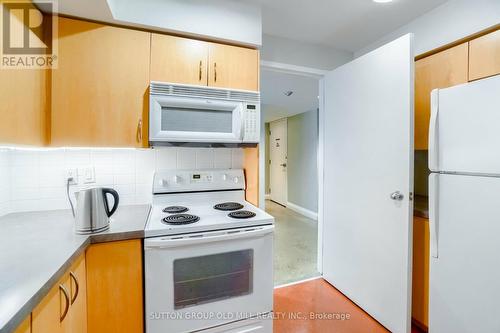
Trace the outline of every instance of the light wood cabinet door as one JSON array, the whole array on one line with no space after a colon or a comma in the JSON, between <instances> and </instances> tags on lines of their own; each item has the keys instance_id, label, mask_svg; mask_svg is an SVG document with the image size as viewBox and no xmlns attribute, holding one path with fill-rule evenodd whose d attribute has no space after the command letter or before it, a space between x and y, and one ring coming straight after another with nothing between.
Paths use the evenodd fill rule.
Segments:
<instances>
[{"instance_id":1,"label":"light wood cabinet door","mask_svg":"<svg viewBox=\"0 0 500 333\"><path fill-rule=\"evenodd\" d=\"M428 149L428 134L430 115L430 95L432 90L438 88L444 88L468 82L468 42L454 47L422 59L418 60L415 65L415 150L424 150Z\"/></svg>"},{"instance_id":2,"label":"light wood cabinet door","mask_svg":"<svg viewBox=\"0 0 500 333\"><path fill-rule=\"evenodd\" d=\"M70 309L71 313L70 317L71 327L71 333L87 333L87 305L86 276L85 255L83 255L71 266L69 273L70 295L71 305Z\"/></svg>"},{"instance_id":3,"label":"light wood cabinet door","mask_svg":"<svg viewBox=\"0 0 500 333\"><path fill-rule=\"evenodd\" d=\"M412 316L422 327L428 327L429 293L429 267L430 245L429 223L428 219L418 217L414 217L413 226L413 265L412 288Z\"/></svg>"},{"instance_id":4,"label":"light wood cabinet door","mask_svg":"<svg viewBox=\"0 0 500 333\"><path fill-rule=\"evenodd\" d=\"M58 36L58 68L52 71L52 97L51 142L52 146L91 146L136 147L147 146L148 102L150 41L150 33L134 30L103 25L89 22L60 17Z\"/></svg>"},{"instance_id":5,"label":"light wood cabinet door","mask_svg":"<svg viewBox=\"0 0 500 333\"><path fill-rule=\"evenodd\" d=\"M47 108L47 70L37 69L24 69L12 70L0 69L0 144L20 144L41 146L46 144L46 120L48 111Z\"/></svg>"},{"instance_id":6,"label":"light wood cabinet door","mask_svg":"<svg viewBox=\"0 0 500 333\"><path fill-rule=\"evenodd\" d=\"M208 85L214 87L259 91L259 50L220 44L210 43L209 52L209 64Z\"/></svg>"},{"instance_id":7,"label":"light wood cabinet door","mask_svg":"<svg viewBox=\"0 0 500 333\"><path fill-rule=\"evenodd\" d=\"M151 72L150 76L152 81L157 81L186 84L201 85L207 85L207 79L208 43L201 41L185 38L173 36L157 34L153 33L151 37Z\"/></svg>"},{"instance_id":8,"label":"light wood cabinet door","mask_svg":"<svg viewBox=\"0 0 500 333\"><path fill-rule=\"evenodd\" d=\"M65 274L63 278L50 290L48 294L35 308L32 312L32 333L45 333L49 332L54 333L62 333L71 332L70 291L70 283L68 274Z\"/></svg>"},{"instance_id":9,"label":"light wood cabinet door","mask_svg":"<svg viewBox=\"0 0 500 333\"><path fill-rule=\"evenodd\" d=\"M500 30L496 31L473 40L469 42L469 55L470 59L469 64L469 80L475 80L494 75L500 74Z\"/></svg>"},{"instance_id":10,"label":"light wood cabinet door","mask_svg":"<svg viewBox=\"0 0 500 333\"><path fill-rule=\"evenodd\" d=\"M15 333L31 333L31 313L17 328L14 332Z\"/></svg>"},{"instance_id":11,"label":"light wood cabinet door","mask_svg":"<svg viewBox=\"0 0 500 333\"><path fill-rule=\"evenodd\" d=\"M141 240L130 240L126 241L112 242L92 245L86 252L87 280L88 331L94 333L143 333L143 301L142 244Z\"/></svg>"}]
</instances>

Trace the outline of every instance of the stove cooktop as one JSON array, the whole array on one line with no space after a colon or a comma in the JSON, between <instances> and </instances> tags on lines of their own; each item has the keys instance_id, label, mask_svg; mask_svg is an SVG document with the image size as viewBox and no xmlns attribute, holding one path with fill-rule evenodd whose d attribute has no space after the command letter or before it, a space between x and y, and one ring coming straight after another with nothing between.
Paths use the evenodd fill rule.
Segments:
<instances>
[{"instance_id":1,"label":"stove cooktop","mask_svg":"<svg viewBox=\"0 0 500 333\"><path fill-rule=\"evenodd\" d=\"M162 236L188 233L204 231L211 231L245 227L270 224L274 224L274 218L264 211L244 200L244 191L223 191L219 192L208 192L176 194L155 195L153 201L153 205L149 220L145 229L146 237ZM214 209L222 203L225 210Z\"/></svg>"}]
</instances>

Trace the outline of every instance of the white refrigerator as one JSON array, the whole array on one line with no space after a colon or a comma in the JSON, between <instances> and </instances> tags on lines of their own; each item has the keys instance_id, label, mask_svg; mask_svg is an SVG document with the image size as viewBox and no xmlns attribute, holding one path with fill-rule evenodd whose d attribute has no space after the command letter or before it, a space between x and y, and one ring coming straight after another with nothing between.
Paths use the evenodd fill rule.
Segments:
<instances>
[{"instance_id":1,"label":"white refrigerator","mask_svg":"<svg viewBox=\"0 0 500 333\"><path fill-rule=\"evenodd\" d=\"M429 179L429 201L431 256L430 261L429 333L457 333L500 332L500 75L482 80L445 89L433 90L431 98L431 118L429 134L429 167L432 172Z\"/></svg>"}]
</instances>

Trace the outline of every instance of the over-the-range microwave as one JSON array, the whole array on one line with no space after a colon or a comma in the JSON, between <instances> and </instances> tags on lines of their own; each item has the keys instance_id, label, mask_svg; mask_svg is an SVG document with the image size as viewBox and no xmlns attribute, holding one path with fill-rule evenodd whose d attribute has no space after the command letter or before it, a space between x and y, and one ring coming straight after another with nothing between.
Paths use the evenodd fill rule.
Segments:
<instances>
[{"instance_id":1,"label":"over-the-range microwave","mask_svg":"<svg viewBox=\"0 0 500 333\"><path fill-rule=\"evenodd\" d=\"M259 92L226 89L160 82L151 82L150 86L149 129L149 140L152 145L162 145L203 144L207 145L242 144L253 144L258 143L260 136L260 96Z\"/></svg>"}]
</instances>

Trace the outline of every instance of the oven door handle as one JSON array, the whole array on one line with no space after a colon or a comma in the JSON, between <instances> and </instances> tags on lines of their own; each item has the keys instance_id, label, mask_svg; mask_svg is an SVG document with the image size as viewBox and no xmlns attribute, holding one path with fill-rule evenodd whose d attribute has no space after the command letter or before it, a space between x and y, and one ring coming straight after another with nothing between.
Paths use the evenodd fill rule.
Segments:
<instances>
[{"instance_id":1,"label":"oven door handle","mask_svg":"<svg viewBox=\"0 0 500 333\"><path fill-rule=\"evenodd\" d=\"M253 238L269 234L274 231L274 225L267 225L269 226L264 226L248 228L228 230L220 232L214 232L179 236L159 237L147 239L144 242L144 249L146 250L150 249L169 248L192 245L196 245L200 244L247 238Z\"/></svg>"}]
</instances>

